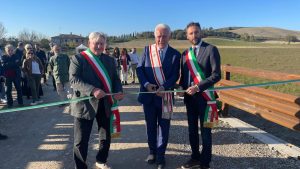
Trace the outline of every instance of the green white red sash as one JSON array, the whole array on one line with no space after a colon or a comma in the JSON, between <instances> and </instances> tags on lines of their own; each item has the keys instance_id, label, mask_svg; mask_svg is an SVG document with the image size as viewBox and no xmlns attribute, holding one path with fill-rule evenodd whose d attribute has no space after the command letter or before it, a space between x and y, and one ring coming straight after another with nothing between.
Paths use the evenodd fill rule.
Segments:
<instances>
[{"instance_id":1,"label":"green white red sash","mask_svg":"<svg viewBox=\"0 0 300 169\"><path fill-rule=\"evenodd\" d=\"M97 56L94 55L90 50L91 49L84 50L86 51L81 52L81 54L89 63L92 67L103 84L104 86L104 91L107 93L112 93L112 83L107 71L105 67ZM111 108L112 114L110 117L110 129L111 137L114 138L119 137L120 135L121 128L120 125L120 116L118 108L117 100L114 99L112 95L108 96L107 95L109 101L112 106Z\"/></svg>"},{"instance_id":2,"label":"green white red sash","mask_svg":"<svg viewBox=\"0 0 300 169\"><path fill-rule=\"evenodd\" d=\"M218 117L216 101L214 93L214 91L208 91L206 90L202 92L203 97L207 100L207 106L205 110L204 121L204 127L212 128L218 124ZM192 47L190 49L186 51L186 62L188 66L188 68L192 76L194 84L196 84L196 85L200 83L200 81L207 79L206 78L198 63ZM213 86L209 88L209 89L213 89Z\"/></svg>"},{"instance_id":3,"label":"green white red sash","mask_svg":"<svg viewBox=\"0 0 300 169\"><path fill-rule=\"evenodd\" d=\"M156 82L159 86L161 86L166 82L162 67L162 61L160 60L161 56L160 58L158 51L156 43L151 45L149 45L149 53L150 57L151 65ZM172 94L170 93L165 93L162 98L162 118L169 119L171 118L171 114L173 111L173 103Z\"/></svg>"}]
</instances>

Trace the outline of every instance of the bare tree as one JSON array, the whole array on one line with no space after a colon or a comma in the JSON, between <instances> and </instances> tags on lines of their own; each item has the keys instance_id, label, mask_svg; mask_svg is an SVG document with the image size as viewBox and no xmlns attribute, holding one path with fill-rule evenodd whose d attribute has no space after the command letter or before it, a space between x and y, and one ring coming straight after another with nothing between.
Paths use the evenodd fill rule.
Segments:
<instances>
[{"instance_id":1,"label":"bare tree","mask_svg":"<svg viewBox=\"0 0 300 169\"><path fill-rule=\"evenodd\" d=\"M3 24L0 22L0 42L3 41L4 36L5 38L6 30Z\"/></svg>"},{"instance_id":2,"label":"bare tree","mask_svg":"<svg viewBox=\"0 0 300 169\"><path fill-rule=\"evenodd\" d=\"M38 32L31 30L33 31L30 31L26 29L25 29L20 32L19 33L18 38L20 41L29 42L38 42L42 39L46 39L47 38L44 34L40 33L36 33Z\"/></svg>"},{"instance_id":3,"label":"bare tree","mask_svg":"<svg viewBox=\"0 0 300 169\"><path fill-rule=\"evenodd\" d=\"M43 39L47 39L49 38L45 35L41 33L38 33L37 37L38 41L41 41Z\"/></svg>"}]
</instances>

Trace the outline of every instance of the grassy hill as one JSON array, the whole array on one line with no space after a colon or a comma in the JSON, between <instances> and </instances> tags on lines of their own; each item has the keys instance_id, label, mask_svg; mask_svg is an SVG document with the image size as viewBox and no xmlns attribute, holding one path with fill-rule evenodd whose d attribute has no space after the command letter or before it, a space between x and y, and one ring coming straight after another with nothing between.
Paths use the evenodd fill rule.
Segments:
<instances>
[{"instance_id":1,"label":"grassy hill","mask_svg":"<svg viewBox=\"0 0 300 169\"><path fill-rule=\"evenodd\" d=\"M237 48L253 48L274 47L290 47L288 48L300 47L300 45L298 44L291 44L291 45L276 43L268 43L252 42L248 42L240 40L229 39L217 38L204 38L203 40L214 45L219 47L220 48L224 48L224 47L228 48L232 47ZM134 40L127 42L110 44L111 47L127 48L129 49L134 47L137 48L143 48L147 45L151 44L155 42L154 39L136 39L138 40ZM171 40L170 43L172 47L179 49L184 49L190 46L190 43L186 40Z\"/></svg>"},{"instance_id":2,"label":"grassy hill","mask_svg":"<svg viewBox=\"0 0 300 169\"><path fill-rule=\"evenodd\" d=\"M279 28L269 27L246 27L244 28L233 28L233 30L228 30L228 31L241 35L247 33L250 35L253 35L257 37L265 37L275 39L280 39L284 38L288 35L292 35L298 37L296 38L300 39L300 31L288 30Z\"/></svg>"},{"instance_id":3,"label":"grassy hill","mask_svg":"<svg viewBox=\"0 0 300 169\"><path fill-rule=\"evenodd\" d=\"M300 74L300 68L299 70L300 60L300 44L289 44L291 45L275 43L275 44L256 42L249 42L238 40L234 40L218 38L205 38L204 41L216 45L219 49L222 64L230 64L233 66L238 66L256 69L268 70L289 73L296 74ZM139 55L142 55L144 46L149 44L154 43L154 39L142 39L138 40L134 40L129 42L113 44L109 45L113 47L117 46L122 48L124 47L128 49L136 47ZM298 85L292 84L285 84L287 85L272 86L270 89L281 92L295 95L300 97L300 89ZM190 46L190 43L186 40L171 40L170 45L180 51L182 51ZM243 83L247 84L265 82L265 81L260 80L252 78L239 77L233 77L233 80Z\"/></svg>"}]
</instances>

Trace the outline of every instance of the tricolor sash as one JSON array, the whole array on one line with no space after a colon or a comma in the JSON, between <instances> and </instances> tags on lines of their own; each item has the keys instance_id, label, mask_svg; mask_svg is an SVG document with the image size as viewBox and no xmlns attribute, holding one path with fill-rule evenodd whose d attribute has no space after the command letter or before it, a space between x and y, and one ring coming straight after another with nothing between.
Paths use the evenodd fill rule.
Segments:
<instances>
[{"instance_id":1,"label":"tricolor sash","mask_svg":"<svg viewBox=\"0 0 300 169\"><path fill-rule=\"evenodd\" d=\"M207 106L205 110L204 121L204 127L211 128L215 127L218 123L218 117L216 101L215 94L214 96L214 91L208 91L206 90L202 92L203 97L207 100ZM194 52L192 46L190 49L186 51L186 62L188 66L188 68L192 76L194 84L199 84L200 82L201 81L206 79L206 78L198 63ZM209 90L213 89L213 85L212 87L208 88Z\"/></svg>"},{"instance_id":2,"label":"tricolor sash","mask_svg":"<svg viewBox=\"0 0 300 169\"><path fill-rule=\"evenodd\" d=\"M159 86L161 86L166 82L162 67L162 62L160 59L156 43L151 45L149 45L149 53L150 57L151 65L156 82ZM171 119L173 110L173 103L172 94L170 93L164 93L162 99L162 118L167 119Z\"/></svg>"},{"instance_id":3,"label":"tricolor sash","mask_svg":"<svg viewBox=\"0 0 300 169\"><path fill-rule=\"evenodd\" d=\"M81 54L89 63L92 67L103 84L104 86L104 91L107 93L112 93L112 83L110 78L106 69L98 57L93 54L90 50L91 49L84 50L86 51L81 52ZM111 108L112 114L110 117L110 128L111 138L115 138L120 136L121 127L120 126L120 116L118 108L117 100L114 99L112 95L108 95L110 96L107 96L109 101L112 106Z\"/></svg>"}]
</instances>

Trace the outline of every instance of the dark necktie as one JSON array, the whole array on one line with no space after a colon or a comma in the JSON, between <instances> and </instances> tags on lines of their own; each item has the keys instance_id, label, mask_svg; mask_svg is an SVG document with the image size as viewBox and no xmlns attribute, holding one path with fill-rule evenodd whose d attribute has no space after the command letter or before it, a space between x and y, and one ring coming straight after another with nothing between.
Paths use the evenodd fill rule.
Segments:
<instances>
[{"instance_id":1,"label":"dark necktie","mask_svg":"<svg viewBox=\"0 0 300 169\"><path fill-rule=\"evenodd\" d=\"M197 56L197 48L195 47L194 46L193 51L196 58Z\"/></svg>"},{"instance_id":2,"label":"dark necktie","mask_svg":"<svg viewBox=\"0 0 300 169\"><path fill-rule=\"evenodd\" d=\"M161 49L160 48L159 53L161 62L163 62L164 57L163 54L163 50Z\"/></svg>"}]
</instances>

